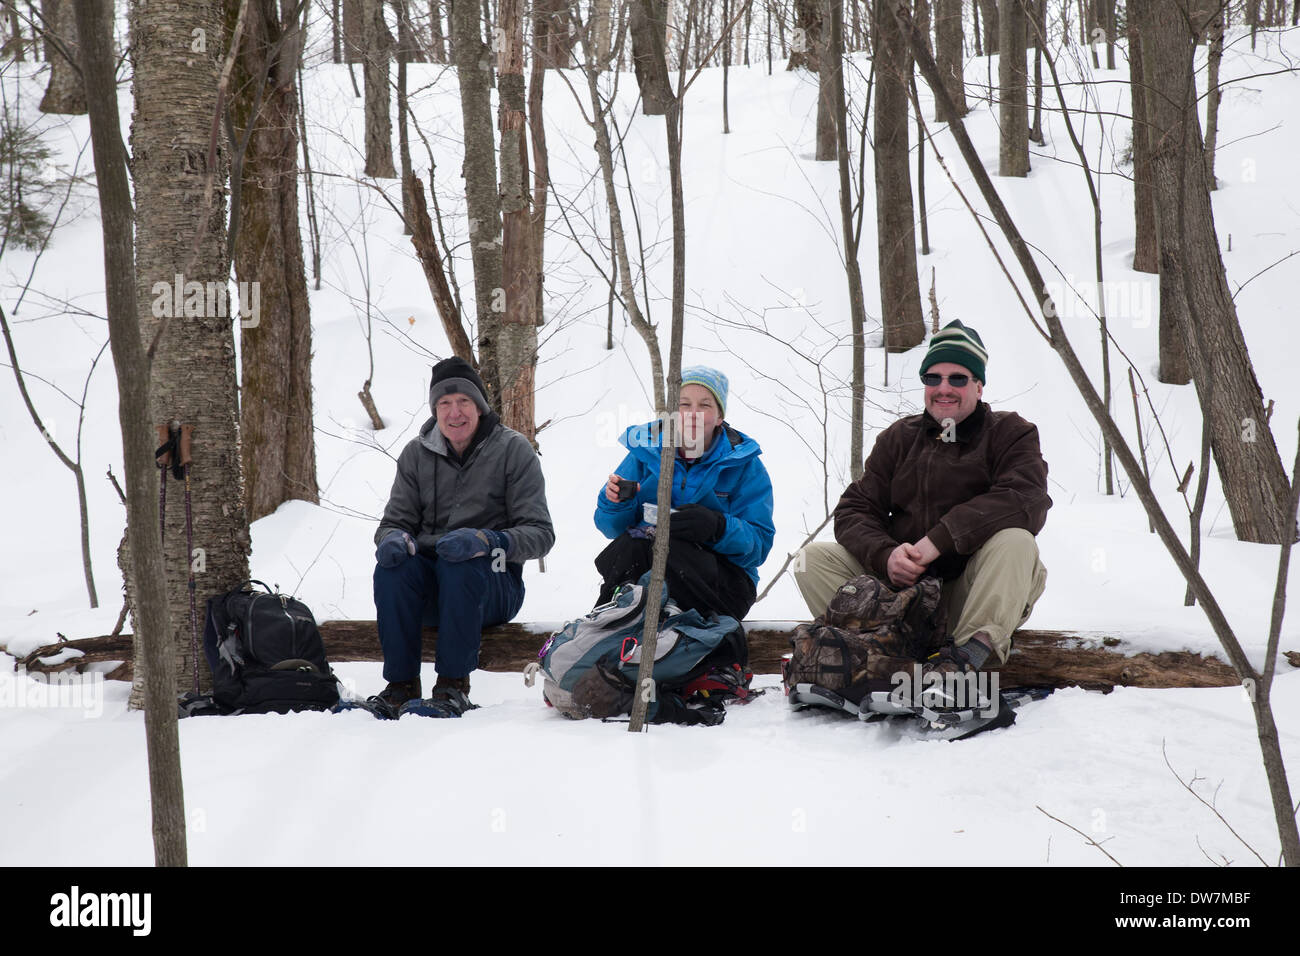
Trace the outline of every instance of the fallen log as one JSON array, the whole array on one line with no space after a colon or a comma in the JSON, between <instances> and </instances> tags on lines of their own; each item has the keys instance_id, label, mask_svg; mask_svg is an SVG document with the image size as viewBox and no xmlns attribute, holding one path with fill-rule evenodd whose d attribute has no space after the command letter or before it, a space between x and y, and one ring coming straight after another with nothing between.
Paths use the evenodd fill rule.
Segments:
<instances>
[{"instance_id":1,"label":"fallen log","mask_svg":"<svg viewBox=\"0 0 1300 956\"><path fill-rule=\"evenodd\" d=\"M1056 631L1021 630L1015 633L1012 654L1000 673L1000 687L1077 687L1108 691L1117 686L1158 688L1234 686L1240 682L1230 665L1216 657L1206 657L1189 652L1135 653L1124 642L1112 636ZM537 659L537 653L551 630L545 626L512 623L485 630L480 652L479 668L490 671L516 672ZM376 626L374 621L329 621L319 624L330 660L382 661ZM746 623L751 666L756 674L780 674L782 657L790 652L794 622L751 621ZM433 662L436 643L436 628L425 627L422 660Z\"/></svg>"},{"instance_id":2,"label":"fallen log","mask_svg":"<svg viewBox=\"0 0 1300 956\"><path fill-rule=\"evenodd\" d=\"M1220 658L1181 651L1134 653L1129 645L1114 636L1058 631L1021 630L1016 633L1012 655L999 674L1001 688L1033 686L1071 687L1108 691L1117 686L1156 688L1233 686L1239 682L1234 670ZM132 646L129 634L60 642L38 648L14 663L34 673L83 667L91 661L125 661L125 666L107 676L129 678ZM480 653L479 669L498 672L519 672L532 661L554 626L511 623L485 630ZM382 660L375 621L326 621L319 624L329 659L334 662ZM789 652L794 622L752 621L746 625L753 670L759 674L779 674L781 657ZM436 649L437 629L425 627L422 660L432 663ZM1300 667L1300 653L1285 652L1289 664ZM81 655L65 655L67 650L81 651ZM60 657L52 663L41 658Z\"/></svg>"}]
</instances>

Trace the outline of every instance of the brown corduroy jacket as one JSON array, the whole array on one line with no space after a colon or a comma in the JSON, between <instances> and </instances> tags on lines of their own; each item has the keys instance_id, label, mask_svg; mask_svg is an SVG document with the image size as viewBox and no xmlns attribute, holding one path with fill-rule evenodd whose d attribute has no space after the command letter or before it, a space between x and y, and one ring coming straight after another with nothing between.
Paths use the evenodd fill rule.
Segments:
<instances>
[{"instance_id":1,"label":"brown corduroy jacket","mask_svg":"<svg viewBox=\"0 0 1300 956\"><path fill-rule=\"evenodd\" d=\"M927 535L940 553L929 569L948 581L960 575L969 557L998 531L1019 527L1036 535L1042 528L1052 502L1047 492L1047 465L1040 452L1037 427L1011 411L996 412L981 401L974 412L945 437L943 428L927 412L902 419L881 432L864 466L863 475L846 489L834 512L835 538L872 574L888 582L888 555L902 542L915 543Z\"/></svg>"}]
</instances>

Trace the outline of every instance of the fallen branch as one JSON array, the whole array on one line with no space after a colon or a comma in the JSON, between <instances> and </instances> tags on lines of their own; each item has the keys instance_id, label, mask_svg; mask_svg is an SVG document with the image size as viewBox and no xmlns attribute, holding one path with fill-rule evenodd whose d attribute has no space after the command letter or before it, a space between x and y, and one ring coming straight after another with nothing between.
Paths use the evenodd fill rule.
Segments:
<instances>
[{"instance_id":1,"label":"fallen branch","mask_svg":"<svg viewBox=\"0 0 1300 956\"><path fill-rule=\"evenodd\" d=\"M1097 847L1107 858L1120 867L1124 866L1107 851L1104 848L1101 844L1070 824L1056 817L1044 810L1039 806L1035 808L1051 819L1065 826L1077 834L1084 838L1087 844Z\"/></svg>"},{"instance_id":2,"label":"fallen branch","mask_svg":"<svg viewBox=\"0 0 1300 956\"><path fill-rule=\"evenodd\" d=\"M1270 866L1251 845L1234 829L1217 809L1215 805L1207 801L1197 793L1191 785L1199 779L1194 774L1188 781L1184 781L1170 763L1165 747L1165 743L1162 739L1162 756L1167 767L1182 786L1213 813L1242 845L1246 847L1264 867Z\"/></svg>"}]
</instances>

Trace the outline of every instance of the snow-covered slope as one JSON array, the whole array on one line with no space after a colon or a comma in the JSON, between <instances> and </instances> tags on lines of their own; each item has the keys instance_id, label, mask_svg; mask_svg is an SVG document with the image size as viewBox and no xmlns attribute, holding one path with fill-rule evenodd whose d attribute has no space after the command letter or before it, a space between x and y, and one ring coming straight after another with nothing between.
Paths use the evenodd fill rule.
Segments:
<instances>
[{"instance_id":1,"label":"snow-covered slope","mask_svg":"<svg viewBox=\"0 0 1300 956\"><path fill-rule=\"evenodd\" d=\"M1103 856L1035 808L1114 839L1106 847L1124 863L1196 865L1217 854L1247 860L1229 833L1180 786L1164 763L1218 785L1218 809L1269 860L1277 847L1249 710L1241 690L1062 692L1024 711L1016 728L955 745L905 741L892 728L788 712L777 688L712 730L660 727L632 741L615 725L561 721L517 675L476 674L477 711L462 721L379 723L360 713L184 721L181 730L193 863L389 862L394 847L474 863L681 862L717 826L739 826L751 837L737 862L816 862L833 846L839 862L882 863L919 846L940 863L1105 864ZM759 440L776 490L778 536L759 586L764 587L847 483L849 339L834 165L813 162L815 79L756 66L731 70L729 136L721 133L721 70L705 70L687 94L684 161L688 236L686 361L713 364L731 376L730 422ZM315 414L321 505L293 502L253 525L252 575L297 593L323 618L371 618L372 534L392 480L394 458L427 416L427 366L449 352L422 275L391 209L360 176L361 108L344 68L321 62L306 70L306 99L323 245L322 290L313 293ZM1182 606L1183 584L1132 495L1101 495L1099 433L1052 351L1033 330L954 187L926 154L931 255L918 258L924 287L934 281L941 318L976 326L991 351L986 399L1038 423L1055 503L1039 542L1050 580L1032 625L1119 633L1141 649L1216 649L1201 610ZM590 562L604 542L590 520L596 493L620 455L615 436L650 415L646 348L618 313L607 352L605 279L607 219L589 130L562 76L549 77L545 112L554 186L547 242L548 316L538 373L539 437L558 542L543 571L530 563L522 621L559 622L589 608L599 580ZM1296 453L1292 311L1300 256L1268 267L1300 247L1300 190L1291 171L1300 148L1300 76L1285 70L1300 52L1300 31L1262 36L1257 52L1234 33L1225 56L1215 212L1229 278L1284 463ZM45 707L0 658L0 862L150 863L142 716L125 711L126 686L99 683L88 698ZM106 353L90 381L81 448L89 480L92 552L102 608L86 610L73 482L32 425L9 372L0 375L0 644L15 654L55 638L107 633L121 605L115 555L124 515L104 470L121 475L114 374ZM98 215L91 186L79 185L44 256L9 249L0 263L0 292L40 414L65 448L75 444L78 410L52 386L76 397L106 336ZM1176 474L1199 455L1199 419L1193 390L1156 383L1156 277L1132 272L1132 187L1119 160L1128 136L1126 62L1088 90L1095 116L1074 116L1101 183L1110 329L1150 389L1172 449L1172 463L1144 405L1143 429L1157 490L1176 527L1187 525ZM995 180L1023 233L1040 251L1077 348L1099 376L1095 320L1065 293L1065 278L1092 287L1092 214L1085 181L1059 115L1050 113L1027 180ZM636 87L629 73L619 80L618 108L654 319L666 327L671 281L669 194L662 119L632 115ZM1237 542L1212 474L1202 566L1252 659L1261 663L1279 549ZM438 195L465 299L473 301L460 173L459 100L452 70L412 66L413 107L435 160ZM876 347L868 352L868 434L920 405L919 350L889 359ZM64 172L91 170L86 119L40 118ZM988 165L996 164L996 118L980 95L986 62L969 60L970 130ZM1300 678L1284 663L1273 698L1291 769L1300 740ZM878 315L873 195L867 193L861 258L868 316ZM355 395L367 375L366 313L373 317L374 395L390 427L374 434ZM752 610L754 619L797 619L806 613L788 577ZM27 825L35 812L77 817L98 839L60 838ZM30 116L44 79L10 67L1 81ZM267 810L304 789L318 794L311 825ZM956 184L981 208L951 137L935 137ZM1114 354L1117 417L1130 440L1136 434L1120 356ZM361 694L382 688L379 664L339 665ZM687 789L718 794L685 818L665 796ZM869 63L854 56L848 84L859 119ZM1064 74L1090 73L1074 49L1060 56ZM1300 649L1294 614L1283 627L1282 649ZM429 155L417 137L416 164L427 183Z\"/></svg>"}]
</instances>

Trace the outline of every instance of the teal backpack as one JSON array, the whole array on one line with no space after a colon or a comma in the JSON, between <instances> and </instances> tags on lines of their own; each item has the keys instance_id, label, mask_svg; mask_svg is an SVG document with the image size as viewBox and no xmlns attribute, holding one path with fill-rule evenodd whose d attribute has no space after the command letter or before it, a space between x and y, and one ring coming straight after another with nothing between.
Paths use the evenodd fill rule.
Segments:
<instances>
[{"instance_id":1,"label":"teal backpack","mask_svg":"<svg viewBox=\"0 0 1300 956\"><path fill-rule=\"evenodd\" d=\"M612 599L550 636L539 652L539 665L545 676L543 691L545 701L567 717L578 719L589 717L610 718L630 711L641 658L641 643L648 600L647 575L636 583L619 587ZM721 723L723 701L729 697L744 699L749 693L748 649L742 625L730 616L703 615L695 609L683 610L670 600L664 588L661 598L652 687L643 690L649 695L648 720L653 723Z\"/></svg>"}]
</instances>

